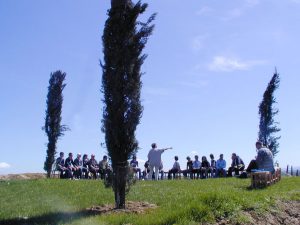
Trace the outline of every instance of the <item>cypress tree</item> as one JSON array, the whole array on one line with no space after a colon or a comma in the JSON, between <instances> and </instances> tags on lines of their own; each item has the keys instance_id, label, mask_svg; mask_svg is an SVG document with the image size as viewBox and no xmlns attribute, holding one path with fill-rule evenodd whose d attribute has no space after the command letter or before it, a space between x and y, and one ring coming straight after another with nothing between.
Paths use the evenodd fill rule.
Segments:
<instances>
[{"instance_id":1,"label":"cypress tree","mask_svg":"<svg viewBox=\"0 0 300 225\"><path fill-rule=\"evenodd\" d=\"M142 52L149 37L152 33L154 27L151 23L156 15L154 13L145 23L137 21L138 16L146 11L147 5L140 2L134 4L129 0L111 0L111 8L108 12L108 18L105 24L104 32L102 38L103 43L104 63L101 63L102 71L102 91L104 96L103 103L104 103L102 125L102 130L105 134L105 142L108 153L111 158L113 172L112 176L112 185L115 197L115 202L116 208L125 208L125 198L126 182L128 179L128 165L127 160L138 151L138 143L135 137L135 130L140 121L143 109L140 99L140 94L142 85L141 78L141 67L146 57Z\"/></svg>"},{"instance_id":2,"label":"cypress tree","mask_svg":"<svg viewBox=\"0 0 300 225\"><path fill-rule=\"evenodd\" d=\"M63 97L62 92L66 85L64 82L66 74L59 71L50 74L49 87L48 87L46 115L45 122L43 129L48 137L47 152L46 159L44 163L44 169L47 173L47 177L50 178L52 166L55 160L56 148L56 144L59 137L63 135L68 128L64 125L60 125L61 123L61 113L62 109Z\"/></svg>"},{"instance_id":3,"label":"cypress tree","mask_svg":"<svg viewBox=\"0 0 300 225\"><path fill-rule=\"evenodd\" d=\"M259 107L259 111L260 121L259 126L258 139L263 142L263 144L269 148L272 152L274 157L279 151L279 145L278 141L280 138L280 136L275 136L275 133L279 132L281 129L277 127L278 123L279 122L275 122L274 117L278 114L279 110L275 108L274 109L274 104L277 103L275 98L274 95L275 90L279 87L280 82L279 73L278 75L276 68L274 74L272 77L264 93L262 102L260 103Z\"/></svg>"}]
</instances>

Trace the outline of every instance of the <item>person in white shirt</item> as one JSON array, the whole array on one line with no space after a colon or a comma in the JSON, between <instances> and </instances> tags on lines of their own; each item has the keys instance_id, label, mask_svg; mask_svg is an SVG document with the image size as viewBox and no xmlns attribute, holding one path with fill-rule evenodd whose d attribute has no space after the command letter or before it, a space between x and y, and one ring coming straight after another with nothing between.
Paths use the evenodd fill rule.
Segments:
<instances>
[{"instance_id":1,"label":"person in white shirt","mask_svg":"<svg viewBox=\"0 0 300 225\"><path fill-rule=\"evenodd\" d=\"M150 180L152 179L153 171L154 169L155 171L155 180L158 180L159 171L159 167L161 166L162 159L161 161L161 155L165 150L172 149L172 147L160 149L157 149L157 147L156 143L154 143L150 146L153 148L149 151L148 156L148 158L150 170L150 172L148 175L148 179Z\"/></svg>"},{"instance_id":2,"label":"person in white shirt","mask_svg":"<svg viewBox=\"0 0 300 225\"><path fill-rule=\"evenodd\" d=\"M175 158L175 161L173 165L172 169L169 170L168 175L168 179L171 179L171 174L173 174L173 179L175 178L175 174L181 171L179 162L178 161L178 156L173 157Z\"/></svg>"}]
</instances>

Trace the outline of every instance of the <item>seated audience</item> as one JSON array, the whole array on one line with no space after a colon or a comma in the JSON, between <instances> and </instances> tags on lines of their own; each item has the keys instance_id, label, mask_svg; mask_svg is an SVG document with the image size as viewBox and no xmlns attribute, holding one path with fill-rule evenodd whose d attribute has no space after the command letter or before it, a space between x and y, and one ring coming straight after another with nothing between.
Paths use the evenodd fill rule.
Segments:
<instances>
[{"instance_id":1,"label":"seated audience","mask_svg":"<svg viewBox=\"0 0 300 225\"><path fill-rule=\"evenodd\" d=\"M62 178L60 179L65 178L65 172L67 169L65 166L64 153L62 152L60 152L60 156L56 159L56 171L57 169L60 173L60 178Z\"/></svg>"},{"instance_id":2,"label":"seated audience","mask_svg":"<svg viewBox=\"0 0 300 225\"><path fill-rule=\"evenodd\" d=\"M74 165L75 169L74 174L75 178L80 179L82 178L82 170L83 162L81 158L81 153L78 153L76 159L74 161Z\"/></svg>"},{"instance_id":3,"label":"seated audience","mask_svg":"<svg viewBox=\"0 0 300 225\"><path fill-rule=\"evenodd\" d=\"M71 153L70 152L68 157L65 161L65 167L67 168L66 173L66 178L74 179L73 178L73 172L76 171L75 166L73 159L73 154Z\"/></svg>"},{"instance_id":4,"label":"seated audience","mask_svg":"<svg viewBox=\"0 0 300 225\"><path fill-rule=\"evenodd\" d=\"M209 172L211 175L211 177L216 177L216 161L214 159L214 155L212 154L210 154L210 159L211 159Z\"/></svg>"},{"instance_id":5,"label":"seated audience","mask_svg":"<svg viewBox=\"0 0 300 225\"><path fill-rule=\"evenodd\" d=\"M195 155L195 160L193 162L192 178L193 179L195 179L195 174L197 174L197 180L199 177L199 175L201 171L201 161L200 163L198 155Z\"/></svg>"},{"instance_id":6,"label":"seated audience","mask_svg":"<svg viewBox=\"0 0 300 225\"><path fill-rule=\"evenodd\" d=\"M91 158L89 161L89 171L93 176L94 179L97 179L97 173L99 173L99 167L94 154L93 155L92 153Z\"/></svg>"},{"instance_id":7,"label":"seated audience","mask_svg":"<svg viewBox=\"0 0 300 225\"><path fill-rule=\"evenodd\" d=\"M130 160L130 165L133 170L134 173L138 173L139 179L141 180L142 178L141 173L141 169L139 167L137 159L136 160L136 155L133 155L133 157L131 161Z\"/></svg>"},{"instance_id":8,"label":"seated audience","mask_svg":"<svg viewBox=\"0 0 300 225\"><path fill-rule=\"evenodd\" d=\"M246 168L247 173L250 173L252 169L253 171L254 169L259 170L268 171L273 173L275 171L274 167L273 156L272 152L266 147L262 145L264 144L258 140L256 143L257 154L256 159L251 161L247 169Z\"/></svg>"},{"instance_id":9,"label":"seated audience","mask_svg":"<svg viewBox=\"0 0 300 225\"><path fill-rule=\"evenodd\" d=\"M110 172L110 170L108 162L108 158L105 154L105 156L103 156L103 161L102 159L99 163L99 170L100 178L102 179L106 179L107 176Z\"/></svg>"},{"instance_id":10,"label":"seated audience","mask_svg":"<svg viewBox=\"0 0 300 225\"><path fill-rule=\"evenodd\" d=\"M220 175L224 177L226 177L226 162L223 158L223 154L220 154L220 158L217 160L216 165L216 176L219 177L220 177Z\"/></svg>"},{"instance_id":11,"label":"seated audience","mask_svg":"<svg viewBox=\"0 0 300 225\"><path fill-rule=\"evenodd\" d=\"M89 173L88 166L89 162L88 155L86 154L83 155L82 164L82 173L84 176L84 178L88 179L89 174L87 173Z\"/></svg>"},{"instance_id":12,"label":"seated audience","mask_svg":"<svg viewBox=\"0 0 300 225\"><path fill-rule=\"evenodd\" d=\"M192 175L192 173L191 175L193 168L193 162L189 156L187 156L186 160L187 158L187 161L186 170L183 170L182 172L184 177L187 178L188 173L189 174L191 179Z\"/></svg>"},{"instance_id":13,"label":"seated audience","mask_svg":"<svg viewBox=\"0 0 300 225\"><path fill-rule=\"evenodd\" d=\"M235 172L235 176L238 176L240 171L243 171L245 167L243 160L237 155L235 154L237 153L233 153L232 156L232 162L231 167L228 168L228 176L231 177L232 177L232 173L233 171Z\"/></svg>"},{"instance_id":14,"label":"seated audience","mask_svg":"<svg viewBox=\"0 0 300 225\"><path fill-rule=\"evenodd\" d=\"M203 179L208 177L208 172L210 168L210 165L206 157L207 156L203 156L202 158L201 167L201 178Z\"/></svg>"},{"instance_id":15,"label":"seated audience","mask_svg":"<svg viewBox=\"0 0 300 225\"><path fill-rule=\"evenodd\" d=\"M147 179L148 175L150 171L149 165L149 161L146 161L144 165L144 169L142 173L143 175L143 179Z\"/></svg>"},{"instance_id":16,"label":"seated audience","mask_svg":"<svg viewBox=\"0 0 300 225\"><path fill-rule=\"evenodd\" d=\"M173 180L175 177L176 173L180 172L181 171L180 169L180 165L178 161L178 156L175 156L175 161L173 165L172 169L169 170L168 175L168 179L171 179L171 174L173 174Z\"/></svg>"}]
</instances>

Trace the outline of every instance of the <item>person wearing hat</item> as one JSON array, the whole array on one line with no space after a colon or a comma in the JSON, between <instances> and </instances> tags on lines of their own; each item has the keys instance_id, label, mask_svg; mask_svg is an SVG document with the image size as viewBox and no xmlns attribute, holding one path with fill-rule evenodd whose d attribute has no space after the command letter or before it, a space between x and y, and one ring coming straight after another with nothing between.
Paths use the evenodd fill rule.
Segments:
<instances>
[{"instance_id":1,"label":"person wearing hat","mask_svg":"<svg viewBox=\"0 0 300 225\"><path fill-rule=\"evenodd\" d=\"M255 144L257 151L257 155L255 160L252 160L246 170L248 174L249 173L255 169L259 170L268 171L273 173L275 171L274 167L273 156L272 152L266 147L262 145L264 144L260 141L257 141Z\"/></svg>"}]
</instances>

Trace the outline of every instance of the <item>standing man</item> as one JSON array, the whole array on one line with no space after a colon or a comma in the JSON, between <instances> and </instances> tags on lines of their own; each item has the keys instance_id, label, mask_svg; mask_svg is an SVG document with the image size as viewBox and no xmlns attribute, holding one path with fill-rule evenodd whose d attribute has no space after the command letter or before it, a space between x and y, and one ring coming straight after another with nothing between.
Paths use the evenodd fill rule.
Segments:
<instances>
[{"instance_id":1,"label":"standing man","mask_svg":"<svg viewBox=\"0 0 300 225\"><path fill-rule=\"evenodd\" d=\"M256 145L257 153L256 160L252 160L249 165L246 171L248 172L246 173L250 173L252 169L256 169L261 170L268 171L273 173L275 170L274 168L273 155L272 153L267 147L263 146L262 142L258 141L257 141L255 145Z\"/></svg>"},{"instance_id":2,"label":"standing man","mask_svg":"<svg viewBox=\"0 0 300 225\"><path fill-rule=\"evenodd\" d=\"M154 143L150 146L153 148L149 151L148 156L148 158L150 170L150 172L148 176L148 179L151 180L153 173L154 168L155 170L155 180L158 180L159 170L160 165L161 167L161 155L165 150L172 149L172 147L161 149L157 149L157 147L156 143Z\"/></svg>"}]
</instances>

